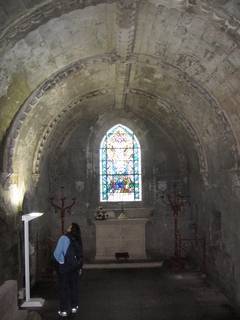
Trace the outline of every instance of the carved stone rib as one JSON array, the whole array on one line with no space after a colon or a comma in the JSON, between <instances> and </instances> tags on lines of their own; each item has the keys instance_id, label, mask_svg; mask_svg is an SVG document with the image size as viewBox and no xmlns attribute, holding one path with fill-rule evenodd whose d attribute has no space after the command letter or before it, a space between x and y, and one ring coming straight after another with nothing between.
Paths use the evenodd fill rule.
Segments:
<instances>
[{"instance_id":1,"label":"carved stone rib","mask_svg":"<svg viewBox=\"0 0 240 320\"><path fill-rule=\"evenodd\" d=\"M126 108L126 98L127 90L129 82L131 66L126 62L130 56L133 52L135 37L137 14L138 4L138 0L120 0L117 5L117 39L116 48L117 54L120 58L120 63L116 63L115 90L115 108L119 109Z\"/></svg>"}]
</instances>

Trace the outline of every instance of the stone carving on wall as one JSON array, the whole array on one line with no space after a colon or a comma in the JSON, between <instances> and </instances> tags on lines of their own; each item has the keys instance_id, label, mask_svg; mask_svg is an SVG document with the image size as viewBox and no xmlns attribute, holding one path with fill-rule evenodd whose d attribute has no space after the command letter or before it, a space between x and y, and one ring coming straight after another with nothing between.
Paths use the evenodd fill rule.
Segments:
<instances>
[{"instance_id":1,"label":"stone carving on wall","mask_svg":"<svg viewBox=\"0 0 240 320\"><path fill-rule=\"evenodd\" d=\"M121 0L117 2L117 21L118 25L117 46L117 52L122 59L126 60L127 57L132 53L134 42L136 25L138 1L134 0L135 1L129 1Z\"/></svg>"},{"instance_id":2,"label":"stone carving on wall","mask_svg":"<svg viewBox=\"0 0 240 320\"><path fill-rule=\"evenodd\" d=\"M206 69L201 63L200 59L197 57L193 55L181 53L176 55L176 65L183 71L188 69L189 68L193 69L195 71L191 72L194 75L198 75L203 73L207 70Z\"/></svg>"},{"instance_id":3,"label":"stone carving on wall","mask_svg":"<svg viewBox=\"0 0 240 320\"><path fill-rule=\"evenodd\" d=\"M216 1L214 7L211 0L176 0L172 1L164 0L149 0L150 3L154 4L157 8L161 15L161 8L166 7L170 9L175 9L183 11L186 11L190 13L204 15L210 21L230 35L233 36L236 41L240 42L240 35L239 31L240 27L240 22L237 16L228 13L226 9L221 6L221 2L218 6Z\"/></svg>"},{"instance_id":4,"label":"stone carving on wall","mask_svg":"<svg viewBox=\"0 0 240 320\"><path fill-rule=\"evenodd\" d=\"M117 20L116 51L118 56L120 60L116 68L115 83L116 88L115 91L115 108L126 108L126 102L127 88L129 84L130 74L130 65L127 61L133 51L135 40L135 35L137 22L137 18L138 0L131 1L125 0L121 0L117 2L117 15L116 22Z\"/></svg>"}]
</instances>

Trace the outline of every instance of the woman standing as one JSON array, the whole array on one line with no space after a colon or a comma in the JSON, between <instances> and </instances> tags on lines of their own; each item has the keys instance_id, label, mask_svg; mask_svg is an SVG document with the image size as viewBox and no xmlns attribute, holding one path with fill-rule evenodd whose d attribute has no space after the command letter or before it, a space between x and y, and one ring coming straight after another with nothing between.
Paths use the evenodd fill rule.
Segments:
<instances>
[{"instance_id":1,"label":"woman standing","mask_svg":"<svg viewBox=\"0 0 240 320\"><path fill-rule=\"evenodd\" d=\"M68 228L66 234L61 236L58 241L57 245L54 251L54 257L57 263L57 272L59 287L59 297L60 307L58 312L59 316L63 317L67 317L69 313L76 313L79 307L79 276L82 272L83 259L83 255L81 235L80 226L76 223L72 223Z\"/></svg>"}]
</instances>

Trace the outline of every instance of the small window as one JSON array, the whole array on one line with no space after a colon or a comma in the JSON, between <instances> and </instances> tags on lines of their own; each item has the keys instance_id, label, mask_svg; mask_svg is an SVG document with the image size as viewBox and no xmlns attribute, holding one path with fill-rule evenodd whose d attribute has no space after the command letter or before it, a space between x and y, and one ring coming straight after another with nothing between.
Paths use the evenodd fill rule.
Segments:
<instances>
[{"instance_id":1,"label":"small window","mask_svg":"<svg viewBox=\"0 0 240 320\"><path fill-rule=\"evenodd\" d=\"M142 190L141 167L141 151L139 141L133 132L124 125L118 124L111 128L102 139L100 146L100 201L109 202L138 201L142 201Z\"/></svg>"}]
</instances>

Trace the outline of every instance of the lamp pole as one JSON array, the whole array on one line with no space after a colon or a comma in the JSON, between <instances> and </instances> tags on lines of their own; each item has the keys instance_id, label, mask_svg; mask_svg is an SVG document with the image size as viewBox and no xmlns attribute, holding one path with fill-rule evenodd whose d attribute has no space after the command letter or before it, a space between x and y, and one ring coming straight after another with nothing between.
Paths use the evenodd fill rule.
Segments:
<instances>
[{"instance_id":1,"label":"lamp pole","mask_svg":"<svg viewBox=\"0 0 240 320\"><path fill-rule=\"evenodd\" d=\"M30 221L43 215L43 213L35 212L31 212L33 213L26 214L22 216L22 220L24 223L24 246L25 266L25 302L20 306L24 308L33 307L42 307L44 303L44 299L40 298L35 298L31 299L30 296L30 273L29 252L29 221Z\"/></svg>"},{"instance_id":2,"label":"lamp pole","mask_svg":"<svg viewBox=\"0 0 240 320\"><path fill-rule=\"evenodd\" d=\"M30 281L29 277L30 273L30 265L29 260L30 262L29 253L29 225L28 220L24 220L24 244L25 262L25 289L26 301L27 303L30 299Z\"/></svg>"}]
</instances>

